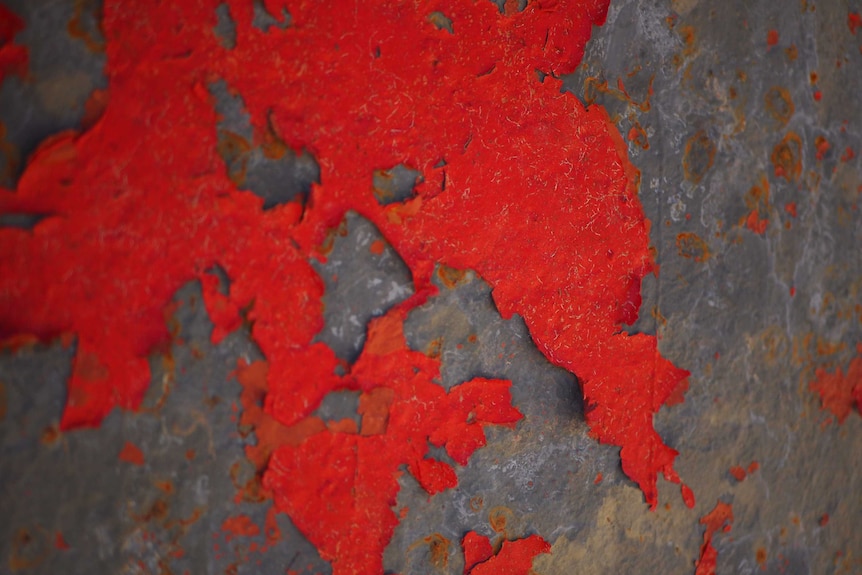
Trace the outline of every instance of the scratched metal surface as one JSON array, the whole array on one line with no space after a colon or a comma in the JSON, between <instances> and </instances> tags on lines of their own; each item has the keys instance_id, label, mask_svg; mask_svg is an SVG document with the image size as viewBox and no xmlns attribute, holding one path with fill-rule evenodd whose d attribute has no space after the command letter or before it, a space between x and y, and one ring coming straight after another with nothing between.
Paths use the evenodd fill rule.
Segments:
<instances>
[{"instance_id":1,"label":"scratched metal surface","mask_svg":"<svg viewBox=\"0 0 862 575\"><path fill-rule=\"evenodd\" d=\"M733 531L717 534L718 573L862 573L862 435L862 419L854 412L842 426L828 422L808 384L816 367L846 367L861 337L862 223L857 207L862 179L859 157L842 160L847 147L862 153L862 33L854 36L847 24L848 11L862 9L858 1L821 2L616 0L605 27L596 31L581 68L565 84L577 98L607 106L625 136L635 127L629 153L642 174L641 196L662 272L644 281L644 306L635 330L658 334L665 356L693 373L685 403L661 410L655 424L669 445L681 451L676 468L698 496L693 511L683 505L676 487L660 481L660 507L649 513L637 488L621 473L617 449L596 444L588 435L573 377L543 361L520 319L501 320L481 279L471 275L412 313L405 329L411 346L422 351L442 337L443 386L477 375L509 378L524 420L514 431L488 428L489 444L458 470L459 487L430 498L405 473L397 502L410 508L384 555L387 570L404 573L462 572L463 560L458 543L468 529L493 537L489 515L505 515L508 538L537 533L553 544L553 553L536 560L537 573L692 573L703 535L698 521L719 499L734 505ZM328 573L328 566L285 516L279 516L282 540L267 552L256 551L264 536L231 538L220 528L225 519L242 512L261 525L271 503L237 500L238 487L252 475L242 447L255 439L237 429L238 386L231 374L239 358L261 358L242 330L213 347L197 284L179 290L173 322L179 328L168 355L152 357L153 383L140 413L113 412L99 429L57 434L72 350L53 343L0 354L0 573L284 573ZM21 161L0 183L11 186L27 154L50 133L79 126L89 91L105 87L103 57L66 33L77 3L63 0L3 0L29 23L17 39L31 49L31 75L24 83L12 77L0 89L0 118ZM409 273L392 250L374 256L367 247L379 234L368 222L350 215L327 263L317 267L327 284L325 331L318 336L346 360L355 357L362 344L364 323L412 292ZM247 185L274 203L301 192L316 175L310 157L275 165L252 157ZM800 138L801 177L793 182L775 175L774 148L791 132ZM325 419L355 416L356 396L334 393L318 411ZM215 87L227 128L242 131L243 111ZM450 541L447 565L434 564L426 538L436 533ZM116 457L127 440L142 448L146 465L129 465ZM94 3L81 2L83 26L98 40ZM755 461L761 466L741 483L730 476L729 467ZM770 222L761 236L743 225L753 208ZM770 200L758 206L749 191L766 179ZM818 135L832 146L817 159ZM688 233L705 242L680 243L679 235ZM768 30L778 30L777 44L768 47ZM56 535L60 532L70 548L58 549ZM797 204L796 218L784 209L791 201ZM6 218L1 225L29 224Z\"/></svg>"}]
</instances>

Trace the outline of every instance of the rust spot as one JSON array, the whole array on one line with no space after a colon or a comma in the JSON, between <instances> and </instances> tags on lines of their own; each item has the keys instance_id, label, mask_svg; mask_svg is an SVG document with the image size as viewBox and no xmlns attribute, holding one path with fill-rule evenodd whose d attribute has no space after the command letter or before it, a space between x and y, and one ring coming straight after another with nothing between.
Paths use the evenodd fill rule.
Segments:
<instances>
[{"instance_id":1,"label":"rust spot","mask_svg":"<svg viewBox=\"0 0 862 575\"><path fill-rule=\"evenodd\" d=\"M86 46L89 51L96 54L105 52L105 46L104 42L96 38L92 32L86 29L83 19L86 10L89 8L94 11L93 17L94 25L97 27L102 20L101 15L101 10L98 4L92 0L75 0L74 7L74 13L67 25L67 32L71 38L81 40Z\"/></svg>"},{"instance_id":2,"label":"rust spot","mask_svg":"<svg viewBox=\"0 0 862 575\"><path fill-rule=\"evenodd\" d=\"M243 136L227 130L219 130L218 137L217 151L223 160L228 170L228 177L237 187L241 187L245 181L247 174L249 155L252 149L251 144Z\"/></svg>"},{"instance_id":3,"label":"rust spot","mask_svg":"<svg viewBox=\"0 0 862 575\"><path fill-rule=\"evenodd\" d=\"M710 257L710 252L707 243L695 233L691 232L685 232L677 235L676 240L677 251L680 256L688 259L692 259L696 262L706 262Z\"/></svg>"},{"instance_id":4,"label":"rust spot","mask_svg":"<svg viewBox=\"0 0 862 575\"><path fill-rule=\"evenodd\" d=\"M772 117L778 121L781 127L787 124L795 112L795 107L789 92L785 88L778 86L774 86L768 90L764 98L766 108Z\"/></svg>"},{"instance_id":5,"label":"rust spot","mask_svg":"<svg viewBox=\"0 0 862 575\"><path fill-rule=\"evenodd\" d=\"M443 338L439 337L432 340L429 344L425 352L426 355L433 359L437 359L441 357L442 353L443 343Z\"/></svg>"},{"instance_id":6,"label":"rust spot","mask_svg":"<svg viewBox=\"0 0 862 575\"><path fill-rule=\"evenodd\" d=\"M767 553L764 547L758 547L756 551L756 562L760 565L761 569L765 569L766 567Z\"/></svg>"},{"instance_id":7,"label":"rust spot","mask_svg":"<svg viewBox=\"0 0 862 575\"><path fill-rule=\"evenodd\" d=\"M630 106L642 112L648 112L651 108L650 98L653 92L654 74L649 81L646 98L639 102L634 100L625 87L622 78L618 78L616 88L610 86L607 80L603 80L596 76L587 77L584 81L584 101L588 107L597 101L599 94L604 94L626 103Z\"/></svg>"},{"instance_id":8,"label":"rust spot","mask_svg":"<svg viewBox=\"0 0 862 575\"><path fill-rule=\"evenodd\" d=\"M489 511L489 523L493 531L505 534L507 527L512 519L514 518L513 512L508 508L504 506L496 506Z\"/></svg>"},{"instance_id":9,"label":"rust spot","mask_svg":"<svg viewBox=\"0 0 862 575\"><path fill-rule=\"evenodd\" d=\"M475 496L470 499L469 504L471 511L476 512L480 511L483 507L484 501L482 496Z\"/></svg>"},{"instance_id":10,"label":"rust spot","mask_svg":"<svg viewBox=\"0 0 862 575\"><path fill-rule=\"evenodd\" d=\"M47 534L40 526L34 530L23 528L19 529L15 534L12 544L12 548L8 563L11 571L19 571L32 569L44 562L50 550Z\"/></svg>"},{"instance_id":11,"label":"rust spot","mask_svg":"<svg viewBox=\"0 0 862 575\"><path fill-rule=\"evenodd\" d=\"M438 533L434 533L424 539L429 548L431 563L435 569L443 571L447 569L451 545L450 540Z\"/></svg>"},{"instance_id":12,"label":"rust spot","mask_svg":"<svg viewBox=\"0 0 862 575\"><path fill-rule=\"evenodd\" d=\"M167 494L172 494L175 489L174 484L169 480L156 480L154 484L158 489Z\"/></svg>"},{"instance_id":13,"label":"rust spot","mask_svg":"<svg viewBox=\"0 0 862 575\"><path fill-rule=\"evenodd\" d=\"M41 435L40 440L43 445L51 445L57 442L61 436L61 432L58 425L56 423L48 426L44 429Z\"/></svg>"},{"instance_id":14,"label":"rust spot","mask_svg":"<svg viewBox=\"0 0 862 575\"><path fill-rule=\"evenodd\" d=\"M645 130L637 120L633 118L633 124L627 135L627 139L635 144L644 150L648 150L650 145Z\"/></svg>"},{"instance_id":15,"label":"rust spot","mask_svg":"<svg viewBox=\"0 0 862 575\"><path fill-rule=\"evenodd\" d=\"M802 145L800 137L795 133L791 131L774 147L771 156L771 160L773 164L775 176L784 178L789 182L798 180L801 174L802 169L801 160L801 151Z\"/></svg>"},{"instance_id":16,"label":"rust spot","mask_svg":"<svg viewBox=\"0 0 862 575\"><path fill-rule=\"evenodd\" d=\"M789 61L793 62L793 61L797 60L798 56L798 49L795 44L791 44L791 46L785 49L785 53Z\"/></svg>"},{"instance_id":17,"label":"rust spot","mask_svg":"<svg viewBox=\"0 0 862 575\"><path fill-rule=\"evenodd\" d=\"M713 165L716 151L716 146L710 139L704 129L700 130L688 139L685 146L685 150L683 160L683 168L686 179L696 184L700 182Z\"/></svg>"},{"instance_id":18,"label":"rust spot","mask_svg":"<svg viewBox=\"0 0 862 575\"><path fill-rule=\"evenodd\" d=\"M437 269L437 275L442 282L447 288L452 289L462 282L466 276L466 270L462 270L449 267L441 264Z\"/></svg>"}]
</instances>

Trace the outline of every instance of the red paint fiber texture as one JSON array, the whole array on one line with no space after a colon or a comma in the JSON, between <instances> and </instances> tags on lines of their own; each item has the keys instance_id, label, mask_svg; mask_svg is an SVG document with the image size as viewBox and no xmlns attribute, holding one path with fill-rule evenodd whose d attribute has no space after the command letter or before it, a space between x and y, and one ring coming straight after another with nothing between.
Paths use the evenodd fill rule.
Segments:
<instances>
[{"instance_id":1,"label":"red paint fiber texture","mask_svg":"<svg viewBox=\"0 0 862 575\"><path fill-rule=\"evenodd\" d=\"M627 159L625 144L601 106L584 107L555 77L575 70L593 25L604 22L608 0L538 1L501 15L491 2L339 2L322 11L317 2L263 0L264 8L279 22L289 13L291 25L260 30L252 25L252 2L226 1L235 26L236 46L228 50L215 33L217 0L134 1L106 0L103 9L109 87L104 114L87 131L56 134L34 152L15 190L0 190L0 212L45 215L32 230L0 228L0 339L29 333L45 340L73 333L77 347L61 428L96 426L114 407L137 409L151 378L147 357L170 339L163 317L174 292L189 280L200 279L217 340L241 324L241 309L267 362L264 413L282 428L305 424L302 441L275 446L263 483L338 572L379 572L382 552L398 520L391 511L401 461L431 494L456 484L452 468L424 457L427 441L443 446L460 465L484 442L481 424L512 425L521 415L509 405L508 382L476 379L445 392L433 386L436 362L406 348L396 334L407 312L435 293L431 277L436 264L477 271L492 287L494 300L503 317L521 314L542 354L579 377L592 436L621 447L622 469L642 488L649 506L655 508L657 474L679 483L673 464L677 452L664 444L652 426L653 416L689 375L660 356L654 336L625 334L621 326L638 318L641 279L653 270L646 220L637 196L637 173ZM325 257L321 245L350 209L373 222L411 270L417 294L390 313L389 337L373 336L347 376L336 376L334 352L311 338L322 328L322 283L308 260ZM320 163L320 180L305 202L292 202L264 211L259 197L237 189L217 151L219 118L208 86L221 79L244 101L259 146L274 139L297 151L308 149ZM328 392L347 386L368 395L368 434L314 429L310 416ZM422 172L410 199L382 207L372 192L372 172L402 164ZM220 294L208 271L218 264L230 278L229 294ZM432 24L434 11L451 18L453 34ZM433 401L422 407L409 398L412 391ZM343 481L346 469L356 469L358 482ZM323 499L332 511L315 513Z\"/></svg>"}]
</instances>

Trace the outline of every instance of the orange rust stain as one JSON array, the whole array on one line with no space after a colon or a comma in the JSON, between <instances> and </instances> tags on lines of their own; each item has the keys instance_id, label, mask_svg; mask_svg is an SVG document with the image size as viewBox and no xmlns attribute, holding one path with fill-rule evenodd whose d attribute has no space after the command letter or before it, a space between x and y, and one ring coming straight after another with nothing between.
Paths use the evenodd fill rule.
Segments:
<instances>
[{"instance_id":1,"label":"orange rust stain","mask_svg":"<svg viewBox=\"0 0 862 575\"><path fill-rule=\"evenodd\" d=\"M756 461L752 461L749 465L747 471L748 474L751 474L759 470L759 463Z\"/></svg>"},{"instance_id":2,"label":"orange rust stain","mask_svg":"<svg viewBox=\"0 0 862 575\"><path fill-rule=\"evenodd\" d=\"M627 139L635 144L643 150L648 150L650 146L647 135L644 129L637 120L633 120L633 124L627 135Z\"/></svg>"},{"instance_id":3,"label":"orange rust stain","mask_svg":"<svg viewBox=\"0 0 862 575\"><path fill-rule=\"evenodd\" d=\"M596 476L594 480L594 484L597 485L601 483L603 479L603 475L600 471Z\"/></svg>"},{"instance_id":4,"label":"orange rust stain","mask_svg":"<svg viewBox=\"0 0 862 575\"><path fill-rule=\"evenodd\" d=\"M437 267L437 276L447 288L452 289L464 280L466 276L466 270L458 269L443 265Z\"/></svg>"},{"instance_id":5,"label":"orange rust stain","mask_svg":"<svg viewBox=\"0 0 862 575\"><path fill-rule=\"evenodd\" d=\"M471 511L476 512L480 511L483 507L484 503L483 497L479 496L474 496L470 498L469 504Z\"/></svg>"},{"instance_id":6,"label":"orange rust stain","mask_svg":"<svg viewBox=\"0 0 862 575\"><path fill-rule=\"evenodd\" d=\"M127 441L124 445L118 456L120 460L134 465L141 466L144 464L144 455L140 448L134 444Z\"/></svg>"},{"instance_id":7,"label":"orange rust stain","mask_svg":"<svg viewBox=\"0 0 862 575\"><path fill-rule=\"evenodd\" d=\"M378 387L362 394L359 399L358 413L362 417L361 421L360 434L364 436L376 435L380 435L386 432L389 415L389 410L395 396L394 389L387 387Z\"/></svg>"},{"instance_id":8,"label":"orange rust stain","mask_svg":"<svg viewBox=\"0 0 862 575\"><path fill-rule=\"evenodd\" d=\"M169 480L157 480L154 484L158 489L167 494L172 494L175 490L174 484Z\"/></svg>"},{"instance_id":9,"label":"orange rust stain","mask_svg":"<svg viewBox=\"0 0 862 575\"><path fill-rule=\"evenodd\" d=\"M764 234L767 228L769 221L767 217L769 210L769 200L770 190L769 183L766 177L762 175L760 184L752 187L747 193L744 199L746 206L749 210L749 214L743 217L740 223L752 231L758 234Z\"/></svg>"},{"instance_id":10,"label":"orange rust stain","mask_svg":"<svg viewBox=\"0 0 862 575\"><path fill-rule=\"evenodd\" d=\"M774 167L774 172L776 177L782 177L789 182L793 182L798 181L802 170L801 157L802 143L800 138L796 133L791 131L774 147L771 156L771 160Z\"/></svg>"},{"instance_id":11,"label":"orange rust stain","mask_svg":"<svg viewBox=\"0 0 862 575\"><path fill-rule=\"evenodd\" d=\"M643 100L639 102L635 100L628 92L621 78L618 78L616 88L610 86L608 81L595 76L587 77L584 81L584 100L586 105L589 106L595 103L599 94L604 94L626 103L630 106L642 112L646 112L650 111L651 107L650 99L653 93L653 84L655 76L650 77L647 94Z\"/></svg>"},{"instance_id":12,"label":"orange rust stain","mask_svg":"<svg viewBox=\"0 0 862 575\"><path fill-rule=\"evenodd\" d=\"M438 570L443 571L448 568L449 558L451 550L451 541L439 533L434 533L423 540L428 545L430 554L430 559L432 566Z\"/></svg>"},{"instance_id":13,"label":"orange rust stain","mask_svg":"<svg viewBox=\"0 0 862 575\"><path fill-rule=\"evenodd\" d=\"M739 482L743 481L746 477L746 470L739 466L734 466L729 469L730 474Z\"/></svg>"},{"instance_id":14,"label":"orange rust stain","mask_svg":"<svg viewBox=\"0 0 862 575\"><path fill-rule=\"evenodd\" d=\"M489 512L489 523L493 531L500 533L505 533L510 520L514 518L513 512L508 508L504 506L498 506L493 508Z\"/></svg>"},{"instance_id":15,"label":"orange rust stain","mask_svg":"<svg viewBox=\"0 0 862 575\"><path fill-rule=\"evenodd\" d=\"M242 136L228 130L219 130L218 137L217 151L224 161L228 169L228 175L230 180L238 187L242 187L246 179L248 166L249 155L252 149L250 142Z\"/></svg>"},{"instance_id":16,"label":"orange rust stain","mask_svg":"<svg viewBox=\"0 0 862 575\"><path fill-rule=\"evenodd\" d=\"M785 53L789 61L793 62L793 61L797 60L798 56L798 47L794 44L790 44L792 45L785 49Z\"/></svg>"},{"instance_id":17,"label":"orange rust stain","mask_svg":"<svg viewBox=\"0 0 862 575\"><path fill-rule=\"evenodd\" d=\"M381 317L373 319L369 324L367 338L365 348L366 353L379 356L383 356L398 350L402 348L405 344L403 329L404 314L394 311Z\"/></svg>"},{"instance_id":18,"label":"orange rust stain","mask_svg":"<svg viewBox=\"0 0 862 575\"><path fill-rule=\"evenodd\" d=\"M767 553L764 547L758 547L756 551L756 561L760 566L761 570L766 570Z\"/></svg>"},{"instance_id":19,"label":"orange rust stain","mask_svg":"<svg viewBox=\"0 0 862 575\"><path fill-rule=\"evenodd\" d=\"M40 440L43 445L52 445L58 441L62 435L57 422L46 427L43 431L41 435Z\"/></svg>"},{"instance_id":20,"label":"orange rust stain","mask_svg":"<svg viewBox=\"0 0 862 575\"><path fill-rule=\"evenodd\" d=\"M715 156L717 150L716 146L710 139L705 130L700 130L688 139L685 145L685 150L683 160L683 168L686 179L696 184L700 182L713 165Z\"/></svg>"},{"instance_id":21,"label":"orange rust stain","mask_svg":"<svg viewBox=\"0 0 862 575\"><path fill-rule=\"evenodd\" d=\"M28 529L22 528L17 531L12 542L12 547L8 562L9 567L11 571L21 571L33 569L37 567L44 562L47 557L50 550L45 540L47 535L41 527L37 527L35 533Z\"/></svg>"},{"instance_id":22,"label":"orange rust stain","mask_svg":"<svg viewBox=\"0 0 862 575\"><path fill-rule=\"evenodd\" d=\"M105 50L105 43L95 38L91 32L85 29L83 22L83 16L87 6L93 4L93 0L75 0L74 7L74 13L67 25L67 32L71 38L83 41L89 51L93 53L103 53ZM97 22L101 22L101 14L93 19Z\"/></svg>"},{"instance_id":23,"label":"orange rust stain","mask_svg":"<svg viewBox=\"0 0 862 575\"><path fill-rule=\"evenodd\" d=\"M331 421L326 424L328 430L334 433L346 433L355 434L359 432L355 421L349 418L345 418L338 421Z\"/></svg>"},{"instance_id":24,"label":"orange rust stain","mask_svg":"<svg viewBox=\"0 0 862 575\"><path fill-rule=\"evenodd\" d=\"M778 121L781 127L787 124L795 112L795 107L788 90L779 86L774 86L767 91L764 99L766 108L772 117Z\"/></svg>"},{"instance_id":25,"label":"orange rust stain","mask_svg":"<svg viewBox=\"0 0 862 575\"><path fill-rule=\"evenodd\" d=\"M372 254L378 255L382 255L385 249L385 245L383 241L379 240L374 240L376 241L372 242L369 249Z\"/></svg>"},{"instance_id":26,"label":"orange rust stain","mask_svg":"<svg viewBox=\"0 0 862 575\"><path fill-rule=\"evenodd\" d=\"M696 262L706 262L711 256L707 243L695 233L691 232L684 232L677 235L676 240L677 251L680 256L688 259L692 259Z\"/></svg>"},{"instance_id":27,"label":"orange rust stain","mask_svg":"<svg viewBox=\"0 0 862 575\"><path fill-rule=\"evenodd\" d=\"M246 447L246 456L259 472L265 467L273 450L281 445L298 445L305 439L325 429L327 425L318 417L309 417L289 427L278 422L263 409L264 401L268 388L267 382L268 364L262 360L249 364L240 359L235 375L243 390L240 397L243 409L239 425L254 428L257 444Z\"/></svg>"}]
</instances>

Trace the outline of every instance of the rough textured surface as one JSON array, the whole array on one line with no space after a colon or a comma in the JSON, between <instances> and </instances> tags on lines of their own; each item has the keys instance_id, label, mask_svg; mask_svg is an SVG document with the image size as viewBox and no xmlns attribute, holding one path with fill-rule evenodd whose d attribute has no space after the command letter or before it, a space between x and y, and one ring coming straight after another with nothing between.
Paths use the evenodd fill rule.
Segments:
<instances>
[{"instance_id":1,"label":"rough textured surface","mask_svg":"<svg viewBox=\"0 0 862 575\"><path fill-rule=\"evenodd\" d=\"M848 373L860 338L859 174L859 131L859 44L846 3L725 3L721 7L693 0L669 3L614 2L605 27L597 30L582 67L565 84L586 102L599 102L616 115L633 159L642 172L641 200L651 220L661 274L645 281L642 319L632 330L659 334L664 355L693 373L684 404L661 410L655 424L666 442L680 452L676 468L698 495L695 510L687 510L667 484L659 484L661 506L650 514L638 489L620 473L618 452L589 438L570 374L549 366L531 343L521 319L501 320L485 284L471 274L447 287L408 316L404 332L412 349L439 351L445 388L475 376L510 378L514 404L526 417L514 432L487 430L489 444L458 471L459 489L431 497L404 474L396 508L410 507L384 555L385 568L400 572L463 571L459 542L468 531L511 540L538 533L554 547L535 561L536 572L693 572L705 529L698 521L720 501L733 504L733 531L714 533L718 572L852 573L858 570L862 543L853 529L860 511L858 454L862 446L859 412L851 412L840 426L819 405L819 396L808 387L818 369ZM1 516L13 518L0 527L3 569L85 572L98 560L105 572L224 572L235 562L240 572L267 570L325 571L326 565L280 514L281 539L267 552L266 504L244 490L238 504L232 498L254 472L244 460L235 411L240 389L231 376L239 358L260 359L241 331L214 346L209 342L210 324L194 285L178 293L177 329L169 355L152 357L153 383L141 414L113 413L99 430L57 434L71 349L32 347L4 354L0 367L3 456ZM99 85L99 59L63 32L73 6L45 2L37 9L13 5L33 27L43 13L50 41L18 40L62 53L63 70L90 69L87 87L54 119L44 102L28 96L59 75L33 57L31 81L7 81L0 91L2 121L23 158L44 135L79 124L90 87ZM328 301L324 337L346 357L359 353L361 331L350 331L351 318L374 316L389 292L377 292L364 303L348 287L378 278L397 286L410 285L401 266L352 257L375 229L353 215L326 265L343 262L326 294L349 293L351 313ZM221 529L227 518L248 515L261 530ZM117 459L127 442L141 449L143 466ZM350 414L349 396L344 404L320 407Z\"/></svg>"}]
</instances>

